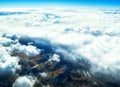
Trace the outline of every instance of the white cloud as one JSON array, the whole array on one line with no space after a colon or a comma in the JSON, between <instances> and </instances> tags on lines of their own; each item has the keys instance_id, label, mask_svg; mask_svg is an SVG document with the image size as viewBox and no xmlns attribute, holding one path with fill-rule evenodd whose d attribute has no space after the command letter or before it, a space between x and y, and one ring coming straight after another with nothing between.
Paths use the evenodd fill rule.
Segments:
<instances>
[{"instance_id":1,"label":"white cloud","mask_svg":"<svg viewBox=\"0 0 120 87\"><path fill-rule=\"evenodd\" d=\"M46 72L39 73L40 76L44 78L47 78L48 77L48 73L47 72Z\"/></svg>"},{"instance_id":2,"label":"white cloud","mask_svg":"<svg viewBox=\"0 0 120 87\"><path fill-rule=\"evenodd\" d=\"M0 38L0 44L6 46L10 46L10 45L13 41L11 39L5 38Z\"/></svg>"},{"instance_id":3,"label":"white cloud","mask_svg":"<svg viewBox=\"0 0 120 87\"><path fill-rule=\"evenodd\" d=\"M23 76L18 78L17 78L13 84L12 87L33 87L34 83L35 83L36 79L32 78L34 77L28 76Z\"/></svg>"},{"instance_id":4,"label":"white cloud","mask_svg":"<svg viewBox=\"0 0 120 87\"><path fill-rule=\"evenodd\" d=\"M18 44L11 46L10 50L13 52L20 53L22 53L28 56L32 57L36 56L40 54L40 49L38 49L34 46L30 45L26 46L24 45L20 45L18 42Z\"/></svg>"},{"instance_id":5,"label":"white cloud","mask_svg":"<svg viewBox=\"0 0 120 87\"><path fill-rule=\"evenodd\" d=\"M13 75L15 74L16 70L20 69L20 65L18 65L19 58L10 56L10 54L6 51L6 47L0 47L1 48L0 51L0 76Z\"/></svg>"},{"instance_id":6,"label":"white cloud","mask_svg":"<svg viewBox=\"0 0 120 87\"><path fill-rule=\"evenodd\" d=\"M60 56L57 54L53 54L53 56L47 61L50 61L53 62L51 61L56 62L60 62Z\"/></svg>"}]
</instances>

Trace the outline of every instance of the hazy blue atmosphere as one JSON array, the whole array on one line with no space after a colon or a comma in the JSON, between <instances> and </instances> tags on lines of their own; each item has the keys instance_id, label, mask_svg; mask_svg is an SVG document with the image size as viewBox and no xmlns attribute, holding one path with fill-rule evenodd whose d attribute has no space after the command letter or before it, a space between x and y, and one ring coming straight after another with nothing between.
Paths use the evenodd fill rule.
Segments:
<instances>
[{"instance_id":1,"label":"hazy blue atmosphere","mask_svg":"<svg viewBox=\"0 0 120 87\"><path fill-rule=\"evenodd\" d=\"M0 0L0 7L37 7L46 6L44 7L49 6L91 6L94 7L92 6L105 7L103 6L108 7L119 7L120 5L120 1L118 0Z\"/></svg>"}]
</instances>

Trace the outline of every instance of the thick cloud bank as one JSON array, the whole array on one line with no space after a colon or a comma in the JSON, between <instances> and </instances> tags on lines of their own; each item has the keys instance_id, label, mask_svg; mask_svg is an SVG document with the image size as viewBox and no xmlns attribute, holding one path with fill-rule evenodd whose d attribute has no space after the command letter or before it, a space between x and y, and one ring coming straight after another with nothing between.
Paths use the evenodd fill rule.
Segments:
<instances>
[{"instance_id":1,"label":"thick cloud bank","mask_svg":"<svg viewBox=\"0 0 120 87\"><path fill-rule=\"evenodd\" d=\"M19 60L19 58L15 56L12 56L13 53L21 53L28 56L32 57L37 56L41 54L47 53L51 53L55 54L51 56L48 60L53 62L54 61L60 62L63 59L75 63L75 65L83 65L89 67L89 72L94 76L106 81L110 81L115 82L120 80L119 75L120 77L119 71L120 73L120 38L120 11L117 9L106 9L108 10L102 9L86 9L82 8L74 9L63 9L57 8L59 9L27 9L21 10L19 9L18 11L13 9L10 11L5 10L5 14L3 9L0 10L0 30L1 34L0 39L0 77L4 74L10 73L15 74L16 70L20 69L20 65L18 64ZM32 87L32 86L29 80L25 77L19 77L15 82L13 86L14 87L18 87L16 84L25 84L29 86L27 87ZM26 83L22 82L21 79L27 81ZM83 60L87 62L86 63L82 62L78 62ZM23 87L24 86L19 86L19 87ZM40 75L44 75L44 73Z\"/></svg>"}]
</instances>

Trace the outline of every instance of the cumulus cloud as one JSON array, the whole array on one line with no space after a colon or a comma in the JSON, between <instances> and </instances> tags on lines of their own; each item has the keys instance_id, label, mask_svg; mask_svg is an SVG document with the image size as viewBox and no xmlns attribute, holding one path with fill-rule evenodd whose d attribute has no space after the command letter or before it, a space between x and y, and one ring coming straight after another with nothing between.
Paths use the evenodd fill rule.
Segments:
<instances>
[{"instance_id":1,"label":"cumulus cloud","mask_svg":"<svg viewBox=\"0 0 120 87\"><path fill-rule=\"evenodd\" d=\"M52 54L54 55L47 61L50 61L53 62L51 61L56 62L60 62L60 56L56 54Z\"/></svg>"},{"instance_id":2,"label":"cumulus cloud","mask_svg":"<svg viewBox=\"0 0 120 87\"><path fill-rule=\"evenodd\" d=\"M34 83L35 83L36 79L30 76L23 76L18 78L17 78L13 84L12 87L33 87Z\"/></svg>"},{"instance_id":3,"label":"cumulus cloud","mask_svg":"<svg viewBox=\"0 0 120 87\"><path fill-rule=\"evenodd\" d=\"M13 57L7 52L7 48L5 47L0 47L1 48L0 51L0 76L5 76L10 75L8 76L13 75L14 75L17 69L18 71L20 69L20 65L18 64L19 58L15 57Z\"/></svg>"},{"instance_id":4,"label":"cumulus cloud","mask_svg":"<svg viewBox=\"0 0 120 87\"><path fill-rule=\"evenodd\" d=\"M38 74L44 78L47 78L48 77L48 73L46 72L42 72Z\"/></svg>"},{"instance_id":5,"label":"cumulus cloud","mask_svg":"<svg viewBox=\"0 0 120 87\"><path fill-rule=\"evenodd\" d=\"M40 49L38 49L35 47L31 45L26 46L24 45L20 45L19 43L10 47L12 48L10 50L15 53L21 53L26 55L32 57L36 56L40 54Z\"/></svg>"},{"instance_id":6,"label":"cumulus cloud","mask_svg":"<svg viewBox=\"0 0 120 87\"><path fill-rule=\"evenodd\" d=\"M6 46L10 46L11 42L12 43L14 42L10 39L6 38L0 38L1 42L0 40L0 44Z\"/></svg>"}]
</instances>

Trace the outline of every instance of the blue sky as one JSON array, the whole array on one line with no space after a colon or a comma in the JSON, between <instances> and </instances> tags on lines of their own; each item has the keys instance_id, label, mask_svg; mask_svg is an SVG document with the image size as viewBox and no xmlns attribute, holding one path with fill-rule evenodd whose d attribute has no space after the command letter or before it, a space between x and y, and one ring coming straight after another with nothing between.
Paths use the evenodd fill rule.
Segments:
<instances>
[{"instance_id":1,"label":"blue sky","mask_svg":"<svg viewBox=\"0 0 120 87\"><path fill-rule=\"evenodd\" d=\"M26 7L37 7L46 6L44 7L49 6L99 6L97 7L101 6L102 8L102 6L109 7L120 7L120 0L0 0L0 7L23 7L21 6Z\"/></svg>"}]
</instances>

